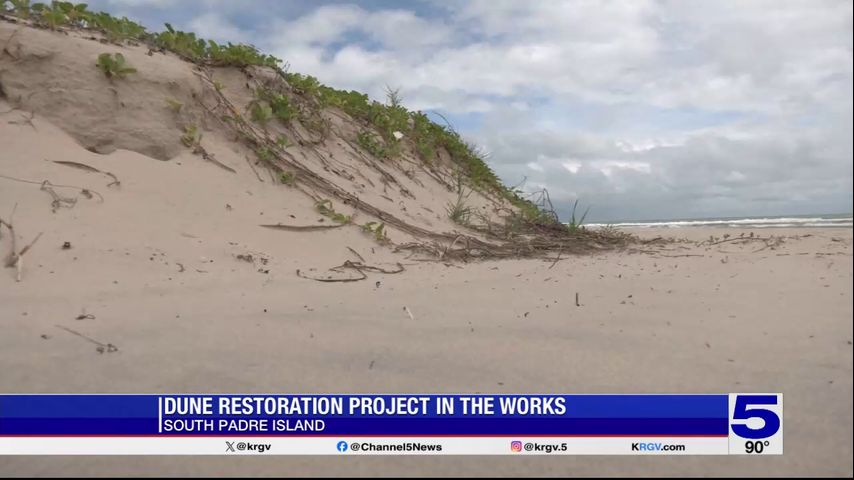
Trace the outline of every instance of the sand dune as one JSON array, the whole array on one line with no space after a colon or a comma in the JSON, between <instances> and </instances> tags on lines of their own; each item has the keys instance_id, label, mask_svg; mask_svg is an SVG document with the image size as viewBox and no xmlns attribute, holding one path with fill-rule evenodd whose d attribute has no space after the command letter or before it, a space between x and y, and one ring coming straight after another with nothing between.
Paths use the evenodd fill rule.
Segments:
<instances>
[{"instance_id":1,"label":"sand dune","mask_svg":"<svg viewBox=\"0 0 854 480\"><path fill-rule=\"evenodd\" d=\"M379 244L356 226L314 231L280 231L259 224L330 225L308 196L258 176L213 125L206 135L206 147L237 173L232 173L180 147L180 132L162 105L151 118L130 113L112 123L70 91L103 79L66 55L68 40L59 33L26 30L15 37L34 68L0 62L0 82L7 97L0 106L0 218L14 222L19 247L42 235L26 256L19 283L14 268L0 269L0 389L7 392L378 392L710 393L768 391L785 393L786 455L766 458L536 458L97 458L1 458L0 473L7 475L543 475L852 475L852 229L777 229L752 233L765 238L702 244L709 236L730 240L750 231L695 229L638 232L644 239L685 237L588 255L565 255L557 262L529 259L463 263L423 262ZM425 171L409 177L398 172L389 203L377 189L364 188L365 197L426 228L455 231L443 208L455 195ZM170 57L124 46L142 76L118 87L120 97L150 113L162 99L132 88L180 83L175 95L186 95L196 80L188 66ZM353 270L327 271L349 260L404 271L393 275L370 271L366 280L352 283L323 283L297 276L356 276ZM344 146L328 147L344 170L356 171L380 185L379 173L356 161ZM66 77L26 83L46 62L78 68ZM19 92L37 91L49 82L59 110L50 115L48 100L20 100ZM79 39L72 42L82 59L104 50L100 43ZM110 186L111 176L55 162L77 162L114 175L122 184ZM7 38L16 27L0 22L0 38ZM5 229L0 244L4 257L11 243ZM392 229L391 240L402 243L410 237ZM132 134L139 121L149 126L137 138ZM477 208L495 205L474 195ZM400 195L400 188L409 189L415 198ZM96 95L113 96L100 86Z\"/></svg>"}]
</instances>

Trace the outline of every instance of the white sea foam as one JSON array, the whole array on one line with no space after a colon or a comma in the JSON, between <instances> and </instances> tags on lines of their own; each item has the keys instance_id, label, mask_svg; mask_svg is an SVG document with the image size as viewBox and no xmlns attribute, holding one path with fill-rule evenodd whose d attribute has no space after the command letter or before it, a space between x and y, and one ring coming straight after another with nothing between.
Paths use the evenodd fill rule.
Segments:
<instances>
[{"instance_id":1,"label":"white sea foam","mask_svg":"<svg viewBox=\"0 0 854 480\"><path fill-rule=\"evenodd\" d=\"M809 217L767 217L745 218L700 219L692 220L669 220L638 222L602 223L593 223L584 225L589 228L598 228L608 226L623 228L672 228L695 227L781 228L785 227L794 228L801 227L824 228L828 227L847 228L852 228L852 216L811 216Z\"/></svg>"}]
</instances>

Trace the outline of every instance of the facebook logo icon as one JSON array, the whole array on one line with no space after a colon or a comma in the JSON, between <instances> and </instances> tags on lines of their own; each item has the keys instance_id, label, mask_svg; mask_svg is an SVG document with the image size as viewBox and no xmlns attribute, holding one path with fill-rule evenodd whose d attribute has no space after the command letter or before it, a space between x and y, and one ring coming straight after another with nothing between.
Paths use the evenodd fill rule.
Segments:
<instances>
[{"instance_id":1,"label":"facebook logo icon","mask_svg":"<svg viewBox=\"0 0 854 480\"><path fill-rule=\"evenodd\" d=\"M342 440L337 443L337 450L340 452L346 452L348 449L348 443Z\"/></svg>"}]
</instances>

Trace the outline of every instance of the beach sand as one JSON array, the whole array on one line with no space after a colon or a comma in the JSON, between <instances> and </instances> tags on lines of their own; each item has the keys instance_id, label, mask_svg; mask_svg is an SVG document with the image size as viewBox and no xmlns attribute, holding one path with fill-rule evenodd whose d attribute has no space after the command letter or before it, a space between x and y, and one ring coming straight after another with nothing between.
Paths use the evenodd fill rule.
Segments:
<instances>
[{"instance_id":1,"label":"beach sand","mask_svg":"<svg viewBox=\"0 0 854 480\"><path fill-rule=\"evenodd\" d=\"M710 236L739 235L740 231L694 229L638 232L645 238L682 236L692 241L670 243L644 252L569 256L555 263L533 260L492 261L464 264L413 262L381 250L357 232L280 232L244 226L224 205L259 210L267 203L263 192L230 201L214 182L199 181L193 192L171 188L160 169L189 168L196 179L213 170L191 158L181 165L127 158L108 166L123 182L122 191L104 190L105 203L83 202L52 214L48 194L29 184L3 183L0 205L19 203L14 221L25 243L41 229L45 233L29 254L21 283L14 280L14 269L0 270L0 366L0 392L313 392L676 393L781 392L785 395L785 455L781 457L536 458L414 457L331 458L45 457L0 459L3 475L440 475L850 475L852 471L852 233L850 229L763 230L755 235L786 237L780 245L766 248L765 241L728 242L710 247L695 244ZM295 268L322 270L354 258L344 244L370 258L402 263L407 271L394 275L373 274L366 282L325 284L296 277ZM92 182L92 174L35 161L18 175L37 179L45 167L65 183ZM267 265L251 265L234 257L248 251L269 258ZM59 327L68 328L119 350L100 354L96 345ZM194 205L191 197L220 199Z\"/></svg>"},{"instance_id":2,"label":"beach sand","mask_svg":"<svg viewBox=\"0 0 854 480\"><path fill-rule=\"evenodd\" d=\"M186 151L165 162L120 147L107 154L94 153L42 114L34 117L0 100L0 218L14 223L19 249L43 233L26 256L19 283L14 268L0 268L0 393L258 393L692 393L781 392L785 395L785 455L776 457L346 457L0 457L0 476L319 475L666 475L671 476L852 475L852 229L758 229L754 235L781 239L697 244L711 237L749 235L751 231L694 229L637 232L644 238L686 238L586 256L563 255L559 261L513 260L464 263L419 262L381 246L356 226L317 232L287 232L258 227L268 223L320 224L312 201L279 185L259 181L240 156L228 157L228 147L208 133L209 146L238 171L234 175ZM370 264L406 270L398 274L370 273L366 281L324 284L295 275L319 276L359 254ZM122 186L109 186L109 176L58 164L57 160L82 163L115 174ZM450 194L429 196L428 184L419 194L440 214ZM54 33L36 32L26 48L39 49L38 36L55 43ZM151 72L145 52L133 52L129 60ZM3 257L10 248L10 236L4 228L0 246ZM49 179L60 203L40 184ZM177 142L175 129L161 133ZM392 241L406 240L393 232Z\"/></svg>"}]
</instances>

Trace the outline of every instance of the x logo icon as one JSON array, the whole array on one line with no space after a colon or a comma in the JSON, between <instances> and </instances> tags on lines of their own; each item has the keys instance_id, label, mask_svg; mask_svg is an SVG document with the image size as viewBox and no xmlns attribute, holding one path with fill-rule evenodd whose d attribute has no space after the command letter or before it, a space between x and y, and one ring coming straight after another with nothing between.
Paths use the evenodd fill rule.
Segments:
<instances>
[{"instance_id":1,"label":"x logo icon","mask_svg":"<svg viewBox=\"0 0 854 480\"><path fill-rule=\"evenodd\" d=\"M234 442L231 442L227 441L225 442L227 447L226 452L235 452L234 446Z\"/></svg>"}]
</instances>

